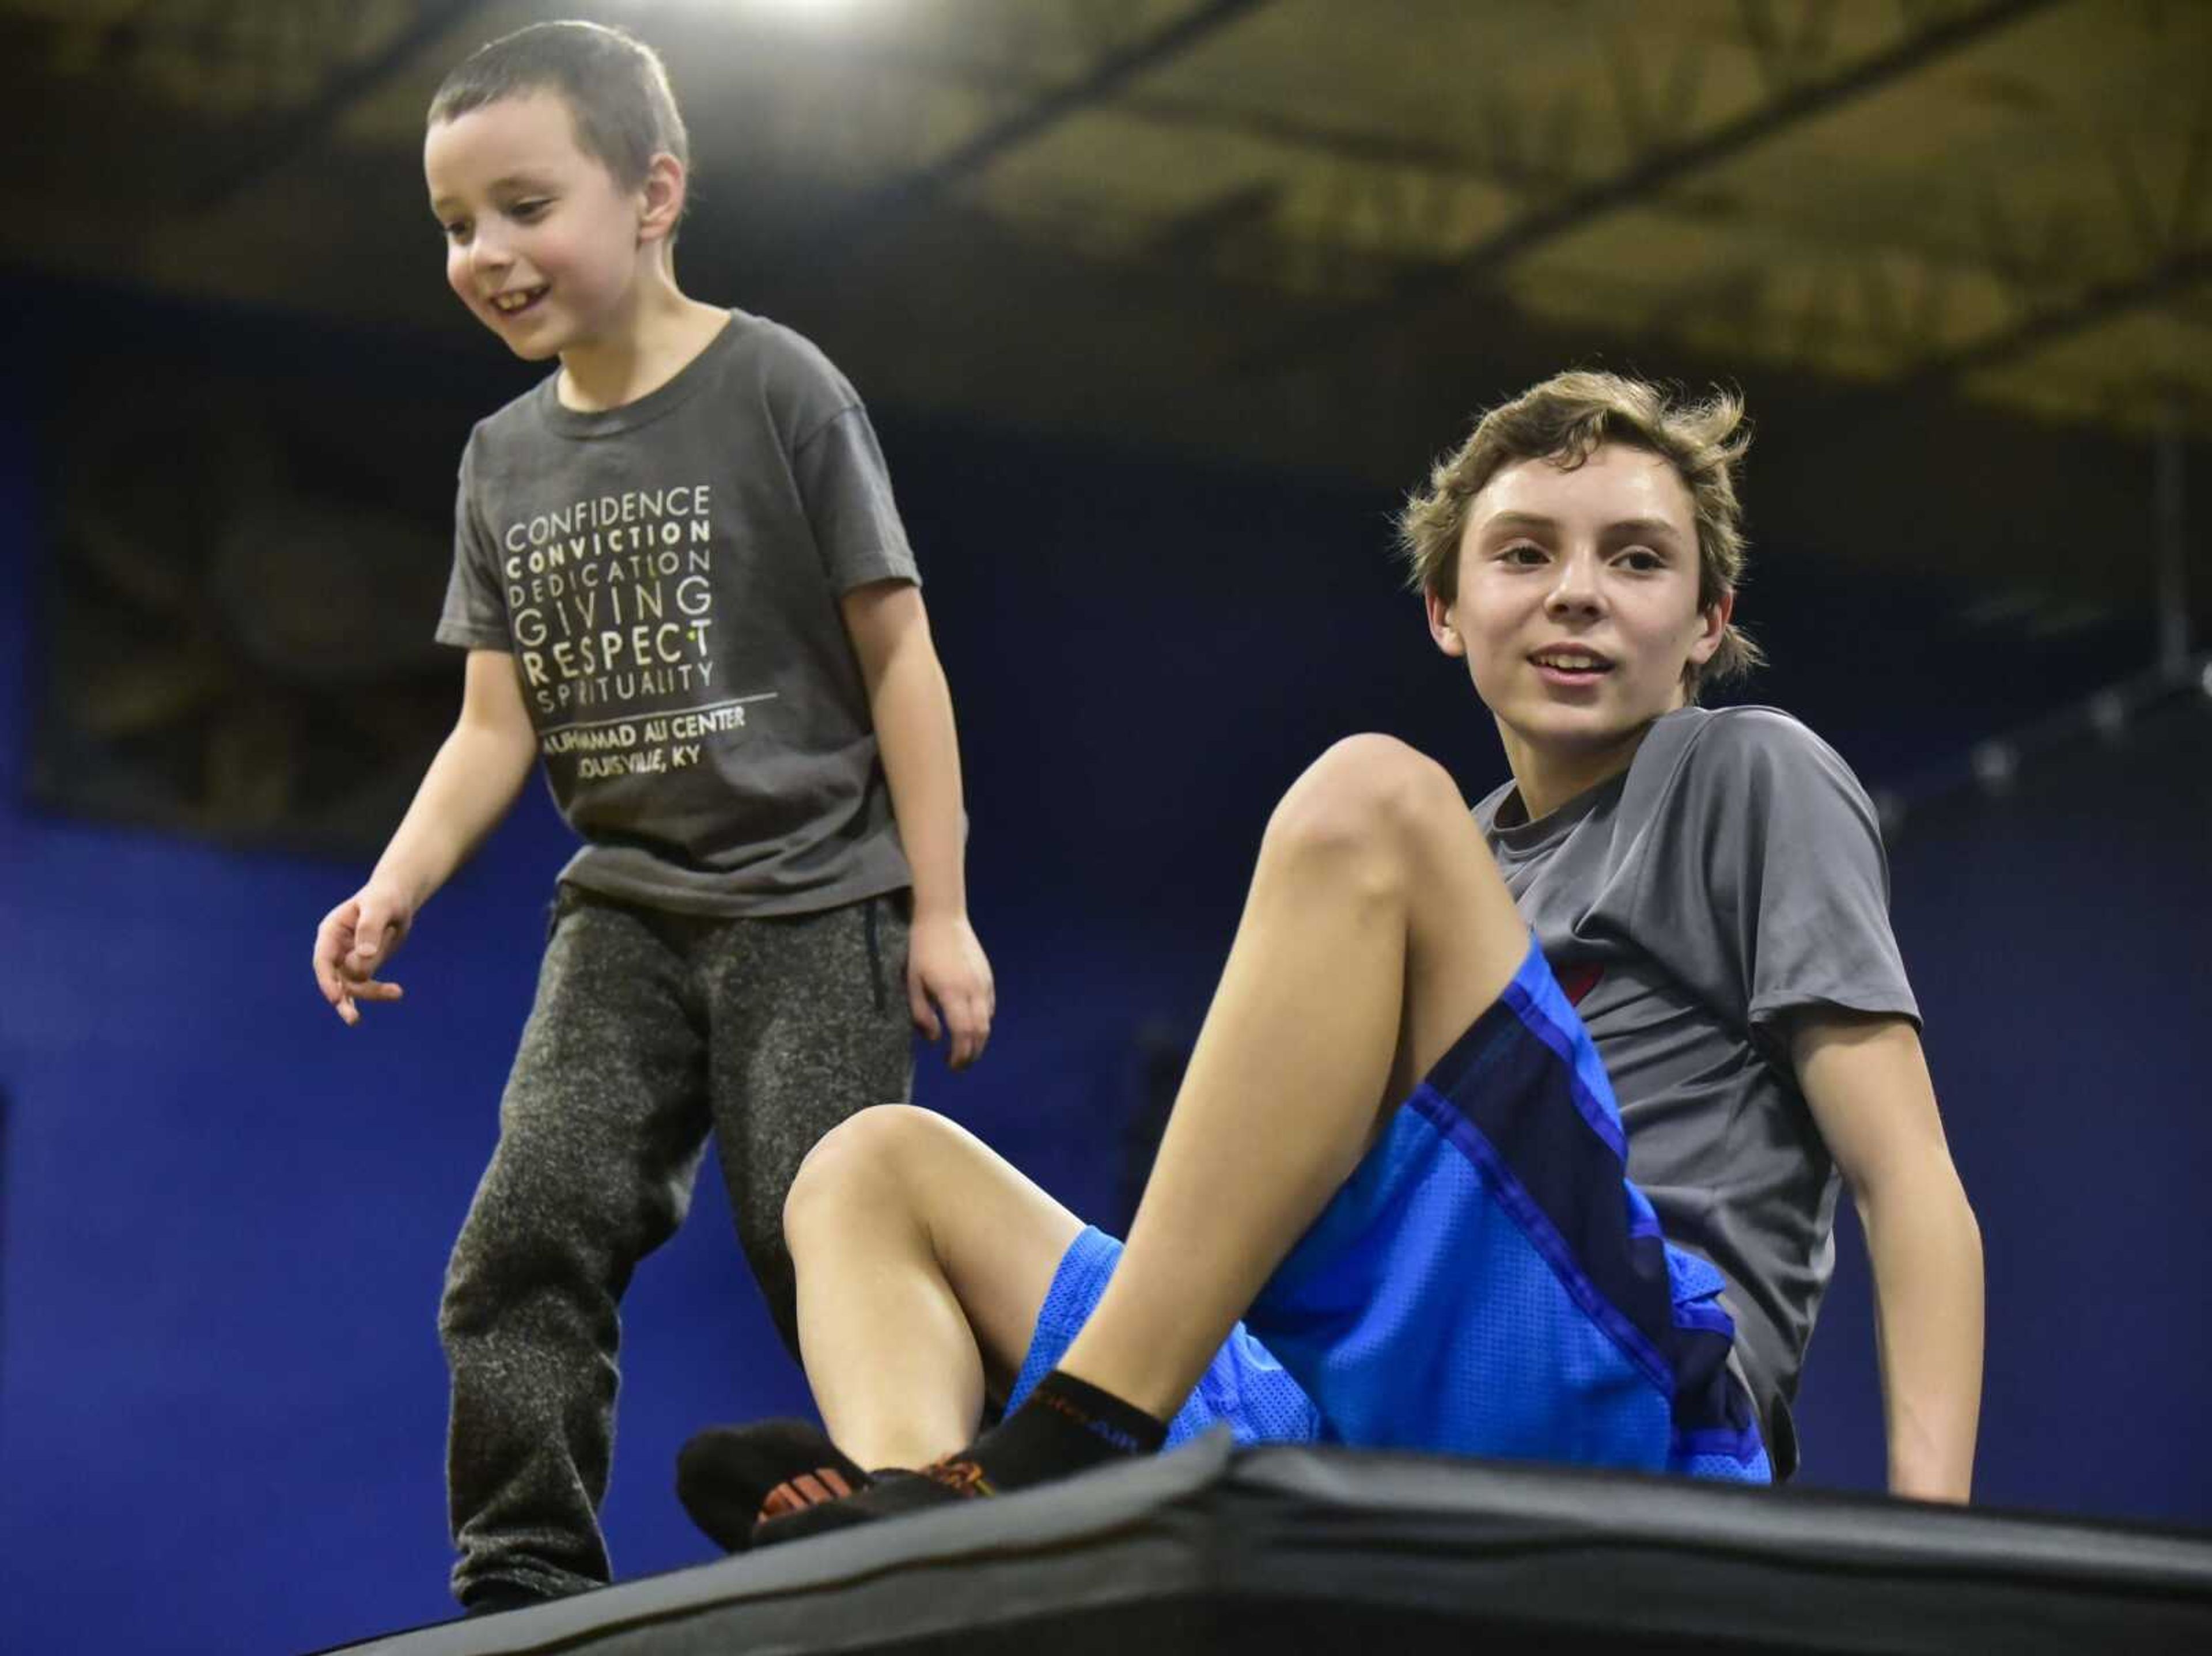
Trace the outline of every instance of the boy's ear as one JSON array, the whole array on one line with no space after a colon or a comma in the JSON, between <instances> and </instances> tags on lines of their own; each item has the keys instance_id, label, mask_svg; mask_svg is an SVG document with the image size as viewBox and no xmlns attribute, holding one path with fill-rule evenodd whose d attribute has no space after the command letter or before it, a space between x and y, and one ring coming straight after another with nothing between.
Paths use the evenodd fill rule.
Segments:
<instances>
[{"instance_id":1,"label":"boy's ear","mask_svg":"<svg viewBox=\"0 0 2212 1656\"><path fill-rule=\"evenodd\" d=\"M1724 591L1717 601L1699 610L1700 630L1690 650L1689 662L1700 666L1708 662L1717 650L1732 617L1735 596L1733 589Z\"/></svg>"},{"instance_id":2,"label":"boy's ear","mask_svg":"<svg viewBox=\"0 0 2212 1656\"><path fill-rule=\"evenodd\" d=\"M661 151L652 157L641 191L642 204L639 231L641 240L660 240L671 234L682 215L688 182L684 164L673 155Z\"/></svg>"},{"instance_id":3,"label":"boy's ear","mask_svg":"<svg viewBox=\"0 0 2212 1656\"><path fill-rule=\"evenodd\" d=\"M1456 628L1454 608L1443 596L1432 589L1424 588L1424 602L1431 635L1437 647L1448 656L1462 657L1466 654L1466 646Z\"/></svg>"}]
</instances>

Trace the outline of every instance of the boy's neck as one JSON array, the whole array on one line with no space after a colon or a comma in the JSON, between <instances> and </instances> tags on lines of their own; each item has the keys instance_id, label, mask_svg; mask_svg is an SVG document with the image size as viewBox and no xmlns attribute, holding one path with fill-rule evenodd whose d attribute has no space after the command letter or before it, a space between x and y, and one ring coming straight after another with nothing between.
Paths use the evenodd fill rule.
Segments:
<instances>
[{"instance_id":1,"label":"boy's neck","mask_svg":"<svg viewBox=\"0 0 2212 1656\"><path fill-rule=\"evenodd\" d=\"M730 321L728 312L690 300L665 276L643 284L628 318L606 337L564 350L556 391L562 406L578 412L600 412L629 404L662 387L696 358Z\"/></svg>"},{"instance_id":2,"label":"boy's neck","mask_svg":"<svg viewBox=\"0 0 2212 1656\"><path fill-rule=\"evenodd\" d=\"M1534 744L1499 721L1498 729L1527 822L1535 822L1627 768L1656 719L1643 725L1617 741L1602 746L1565 748Z\"/></svg>"}]
</instances>

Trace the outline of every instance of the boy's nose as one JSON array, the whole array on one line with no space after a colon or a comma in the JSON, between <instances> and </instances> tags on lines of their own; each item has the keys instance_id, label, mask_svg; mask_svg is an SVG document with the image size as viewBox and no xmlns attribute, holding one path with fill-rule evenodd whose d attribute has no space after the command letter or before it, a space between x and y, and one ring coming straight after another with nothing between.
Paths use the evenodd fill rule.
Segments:
<instances>
[{"instance_id":1,"label":"boy's nose","mask_svg":"<svg viewBox=\"0 0 2212 1656\"><path fill-rule=\"evenodd\" d=\"M1547 606L1552 612L1579 612L1595 609L1599 604L1598 588L1593 561L1577 555L1564 558L1557 567L1555 579L1547 598Z\"/></svg>"}]
</instances>

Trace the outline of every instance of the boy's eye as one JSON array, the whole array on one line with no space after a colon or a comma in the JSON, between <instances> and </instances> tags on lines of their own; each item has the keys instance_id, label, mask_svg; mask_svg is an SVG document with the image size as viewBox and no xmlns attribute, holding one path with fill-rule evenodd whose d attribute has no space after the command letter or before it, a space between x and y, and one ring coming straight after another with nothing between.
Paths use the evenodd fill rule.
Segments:
<instances>
[{"instance_id":1,"label":"boy's eye","mask_svg":"<svg viewBox=\"0 0 2212 1656\"><path fill-rule=\"evenodd\" d=\"M507 209L510 216L526 221L540 215L550 205L550 201L543 198L533 198L515 203Z\"/></svg>"},{"instance_id":2,"label":"boy's eye","mask_svg":"<svg viewBox=\"0 0 2212 1656\"><path fill-rule=\"evenodd\" d=\"M1630 549L1623 555L1621 561L1630 569L1640 573L1654 572L1664 567L1664 561L1656 553L1647 549L1637 548Z\"/></svg>"},{"instance_id":3,"label":"boy's eye","mask_svg":"<svg viewBox=\"0 0 2212 1656\"><path fill-rule=\"evenodd\" d=\"M1530 565L1542 561L1545 555L1543 549L1531 543L1521 543L1504 547L1500 554L1501 559L1508 563Z\"/></svg>"},{"instance_id":4,"label":"boy's eye","mask_svg":"<svg viewBox=\"0 0 2212 1656\"><path fill-rule=\"evenodd\" d=\"M444 222L441 227L447 240L458 242L465 240L471 227L467 221L456 220Z\"/></svg>"}]
</instances>

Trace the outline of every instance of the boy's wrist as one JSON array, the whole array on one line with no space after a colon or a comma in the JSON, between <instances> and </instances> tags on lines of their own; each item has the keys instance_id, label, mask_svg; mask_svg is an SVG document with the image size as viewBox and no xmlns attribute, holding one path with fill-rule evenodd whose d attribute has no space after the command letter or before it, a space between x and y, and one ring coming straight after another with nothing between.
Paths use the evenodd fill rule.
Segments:
<instances>
[{"instance_id":1,"label":"boy's wrist","mask_svg":"<svg viewBox=\"0 0 2212 1656\"><path fill-rule=\"evenodd\" d=\"M380 863L371 872L367 886L384 888L411 914L427 901L430 894L423 879L401 867L393 867Z\"/></svg>"}]
</instances>

